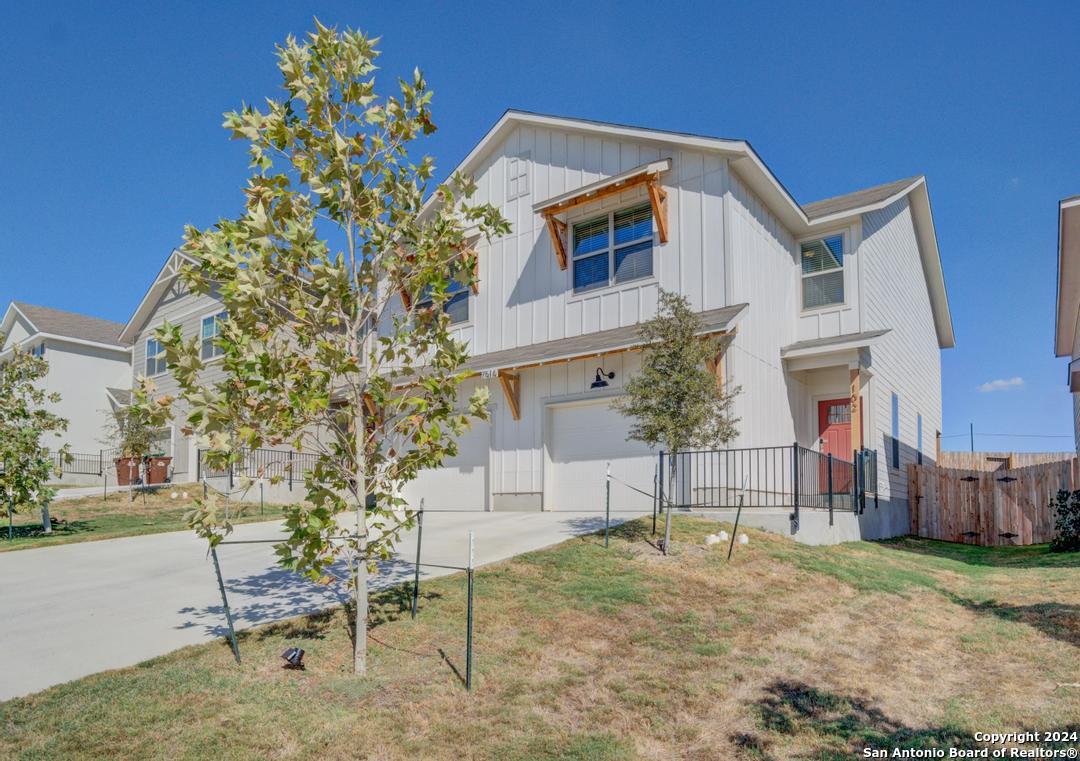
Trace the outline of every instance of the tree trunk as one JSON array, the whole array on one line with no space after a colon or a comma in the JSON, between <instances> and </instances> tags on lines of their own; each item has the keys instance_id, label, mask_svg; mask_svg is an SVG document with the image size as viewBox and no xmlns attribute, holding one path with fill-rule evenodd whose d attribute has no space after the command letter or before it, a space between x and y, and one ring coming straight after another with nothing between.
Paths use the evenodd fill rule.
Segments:
<instances>
[{"instance_id":1,"label":"tree trunk","mask_svg":"<svg viewBox=\"0 0 1080 761\"><path fill-rule=\"evenodd\" d=\"M358 404L354 423L356 429L353 433L357 440L356 492L358 497L356 530L358 537L359 554L357 558L354 576L355 580L355 609L354 673L358 675L366 675L368 595L367 542L368 537L366 515L367 492L365 458L366 453L365 426L363 411L363 399Z\"/></svg>"},{"instance_id":2,"label":"tree trunk","mask_svg":"<svg viewBox=\"0 0 1080 761\"><path fill-rule=\"evenodd\" d=\"M357 560L355 572L355 602L356 606L355 619L354 673L358 675L366 675L368 591L367 584L368 576L366 558L366 540L361 540L361 553Z\"/></svg>"},{"instance_id":3,"label":"tree trunk","mask_svg":"<svg viewBox=\"0 0 1080 761\"><path fill-rule=\"evenodd\" d=\"M47 503L43 505L41 512L44 533L49 534L52 530L48 504Z\"/></svg>"}]
</instances>

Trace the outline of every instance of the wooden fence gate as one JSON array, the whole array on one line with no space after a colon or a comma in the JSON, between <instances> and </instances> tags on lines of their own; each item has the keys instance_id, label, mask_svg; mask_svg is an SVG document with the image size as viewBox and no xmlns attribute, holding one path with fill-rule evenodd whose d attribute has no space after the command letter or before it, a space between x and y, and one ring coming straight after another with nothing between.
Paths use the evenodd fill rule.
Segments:
<instances>
[{"instance_id":1,"label":"wooden fence gate","mask_svg":"<svg viewBox=\"0 0 1080 761\"><path fill-rule=\"evenodd\" d=\"M914 464L909 466L909 497L912 534L921 537L986 546L1003 545L1025 545L1049 542L1053 539L1055 518L1049 504L1058 491L1080 489L1080 461L1075 458L1066 461L992 471L964 470Z\"/></svg>"}]
</instances>

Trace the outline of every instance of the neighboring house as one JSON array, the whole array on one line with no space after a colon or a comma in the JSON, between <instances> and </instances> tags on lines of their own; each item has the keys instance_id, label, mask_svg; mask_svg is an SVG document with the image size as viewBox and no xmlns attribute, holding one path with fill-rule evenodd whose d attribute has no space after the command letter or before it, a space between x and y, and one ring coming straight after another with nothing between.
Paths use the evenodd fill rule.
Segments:
<instances>
[{"instance_id":1,"label":"neighboring house","mask_svg":"<svg viewBox=\"0 0 1080 761\"><path fill-rule=\"evenodd\" d=\"M155 382L158 394L174 394L179 390L176 381L167 371L163 348L153 334L166 320L181 327L186 337L199 336L202 343L202 359L206 365L205 378L211 382L221 377L220 357L222 352L211 343L217 332L216 318L223 313L221 303L212 295L192 294L178 276L182 265L195 261L178 251L170 254L127 324L122 326L121 339L131 345L132 352L127 387L132 389L138 376L145 376ZM197 448L195 438L183 435L179 424L175 423L161 433L162 450L172 458L173 482L197 480ZM183 411L178 405L176 411L182 415Z\"/></svg>"},{"instance_id":2,"label":"neighboring house","mask_svg":"<svg viewBox=\"0 0 1080 761\"><path fill-rule=\"evenodd\" d=\"M406 493L412 503L423 497L428 508L516 510L602 508L606 462L617 479L651 494L656 457L645 445L627 439L629 423L609 405L639 365L637 325L655 314L659 288L684 294L714 334L727 334L730 344L719 364L720 381L741 388L735 407L740 433L733 447L770 447L797 443L850 460L859 446L878 450L882 504L906 508L908 463L933 460L941 418L940 350L955 343L926 181L920 176L801 206L747 142L507 111L456 169L477 179L477 202L493 202L512 223L512 234L490 242L478 240L479 284L475 292L463 291L449 309L473 355L469 365L491 389L492 417L463 436L460 455L444 468L423 473ZM652 499L615 483L614 507L648 508Z\"/></svg>"},{"instance_id":3,"label":"neighboring house","mask_svg":"<svg viewBox=\"0 0 1080 761\"><path fill-rule=\"evenodd\" d=\"M60 402L53 407L54 411L69 421L67 432L59 444L68 443L72 452L85 455L96 455L106 447L109 417L119 403L114 394L126 395L131 383L131 348L119 337L124 325L106 320L51 308L12 301L3 316L0 332L7 336L0 348L0 363L16 344L46 359L50 367L44 382L46 391L60 393Z\"/></svg>"},{"instance_id":4,"label":"neighboring house","mask_svg":"<svg viewBox=\"0 0 1080 761\"><path fill-rule=\"evenodd\" d=\"M1073 196L1059 202L1058 229L1058 268L1055 337L1055 357L1071 357L1068 368L1067 383L1073 396L1075 448L1080 453L1080 196Z\"/></svg>"}]
</instances>

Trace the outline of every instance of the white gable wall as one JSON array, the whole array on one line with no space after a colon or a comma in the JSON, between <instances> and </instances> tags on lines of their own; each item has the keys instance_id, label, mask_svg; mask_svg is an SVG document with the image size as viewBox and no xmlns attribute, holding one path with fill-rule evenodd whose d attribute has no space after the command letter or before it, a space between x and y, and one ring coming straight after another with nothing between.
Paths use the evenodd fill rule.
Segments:
<instances>
[{"instance_id":1,"label":"white gable wall","mask_svg":"<svg viewBox=\"0 0 1080 761\"><path fill-rule=\"evenodd\" d=\"M863 220L864 239L861 254L864 265L865 309L865 330L889 328L889 332L873 347L865 445L879 452L879 484L883 497L907 500L907 466L916 460L917 415L921 413L923 421L922 451L925 463L933 461L935 454L935 431L940 430L942 418L940 356L929 298L909 203L905 197L881 210L865 214ZM892 468L887 440L891 433L891 395L894 391L899 395L901 468Z\"/></svg>"},{"instance_id":2,"label":"white gable wall","mask_svg":"<svg viewBox=\"0 0 1080 761\"><path fill-rule=\"evenodd\" d=\"M480 246L480 294L472 296L470 324L461 328L461 336L470 342L474 355L634 324L655 315L658 287L685 293L697 310L724 306L723 231L723 200L727 161L715 155L677 149L673 146L604 139L568 132L520 126L497 148L475 174L479 188L475 201L496 203L513 227L510 235ZM669 242L655 247L654 278L580 295L572 294L572 265L560 271L542 217L532 212L533 204L660 158L672 158L672 169L661 177L668 194ZM572 210L570 224L646 198L641 188ZM529 192L515 199L507 199L507 163L511 157L527 157Z\"/></svg>"},{"instance_id":3,"label":"white gable wall","mask_svg":"<svg viewBox=\"0 0 1080 761\"><path fill-rule=\"evenodd\" d=\"M53 411L69 420L67 432L57 440L61 443L68 443L72 452L83 454L94 454L110 445L105 441L108 430L108 421L112 414L106 388L125 388L130 382L130 355L123 351L88 346L47 338L45 357L49 368L43 384L47 393L60 393L60 402L52 406Z\"/></svg>"}]
</instances>

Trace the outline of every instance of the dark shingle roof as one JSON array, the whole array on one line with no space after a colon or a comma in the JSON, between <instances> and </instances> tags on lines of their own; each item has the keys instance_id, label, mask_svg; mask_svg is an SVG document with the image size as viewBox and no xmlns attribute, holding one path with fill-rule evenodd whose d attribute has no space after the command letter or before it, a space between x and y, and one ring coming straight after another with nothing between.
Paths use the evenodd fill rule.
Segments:
<instances>
[{"instance_id":1,"label":"dark shingle roof","mask_svg":"<svg viewBox=\"0 0 1080 761\"><path fill-rule=\"evenodd\" d=\"M39 332L118 346L124 346L120 339L120 335L124 328L123 324L103 319L21 302L13 302L16 308L30 320Z\"/></svg>"},{"instance_id":2,"label":"dark shingle roof","mask_svg":"<svg viewBox=\"0 0 1080 761\"><path fill-rule=\"evenodd\" d=\"M837 213L881 202L921 179L922 175L907 178L857 191L852 193L816 201L802 206L804 212L811 221Z\"/></svg>"},{"instance_id":3,"label":"dark shingle roof","mask_svg":"<svg viewBox=\"0 0 1080 761\"><path fill-rule=\"evenodd\" d=\"M827 349L834 346L850 343L858 343L862 342L869 343L890 332L891 329L880 329L858 333L852 333L823 338L802 340L781 348L781 356L797 351L808 349Z\"/></svg>"},{"instance_id":4,"label":"dark shingle roof","mask_svg":"<svg viewBox=\"0 0 1080 761\"><path fill-rule=\"evenodd\" d=\"M641 342L639 335L640 325L630 325L587 334L473 356L466 362L466 369L477 372L512 368L541 363L564 361L573 358L639 346ZM730 306L709 310L698 313L704 332L709 333L727 330L746 308L748 304L738 304Z\"/></svg>"}]
</instances>

